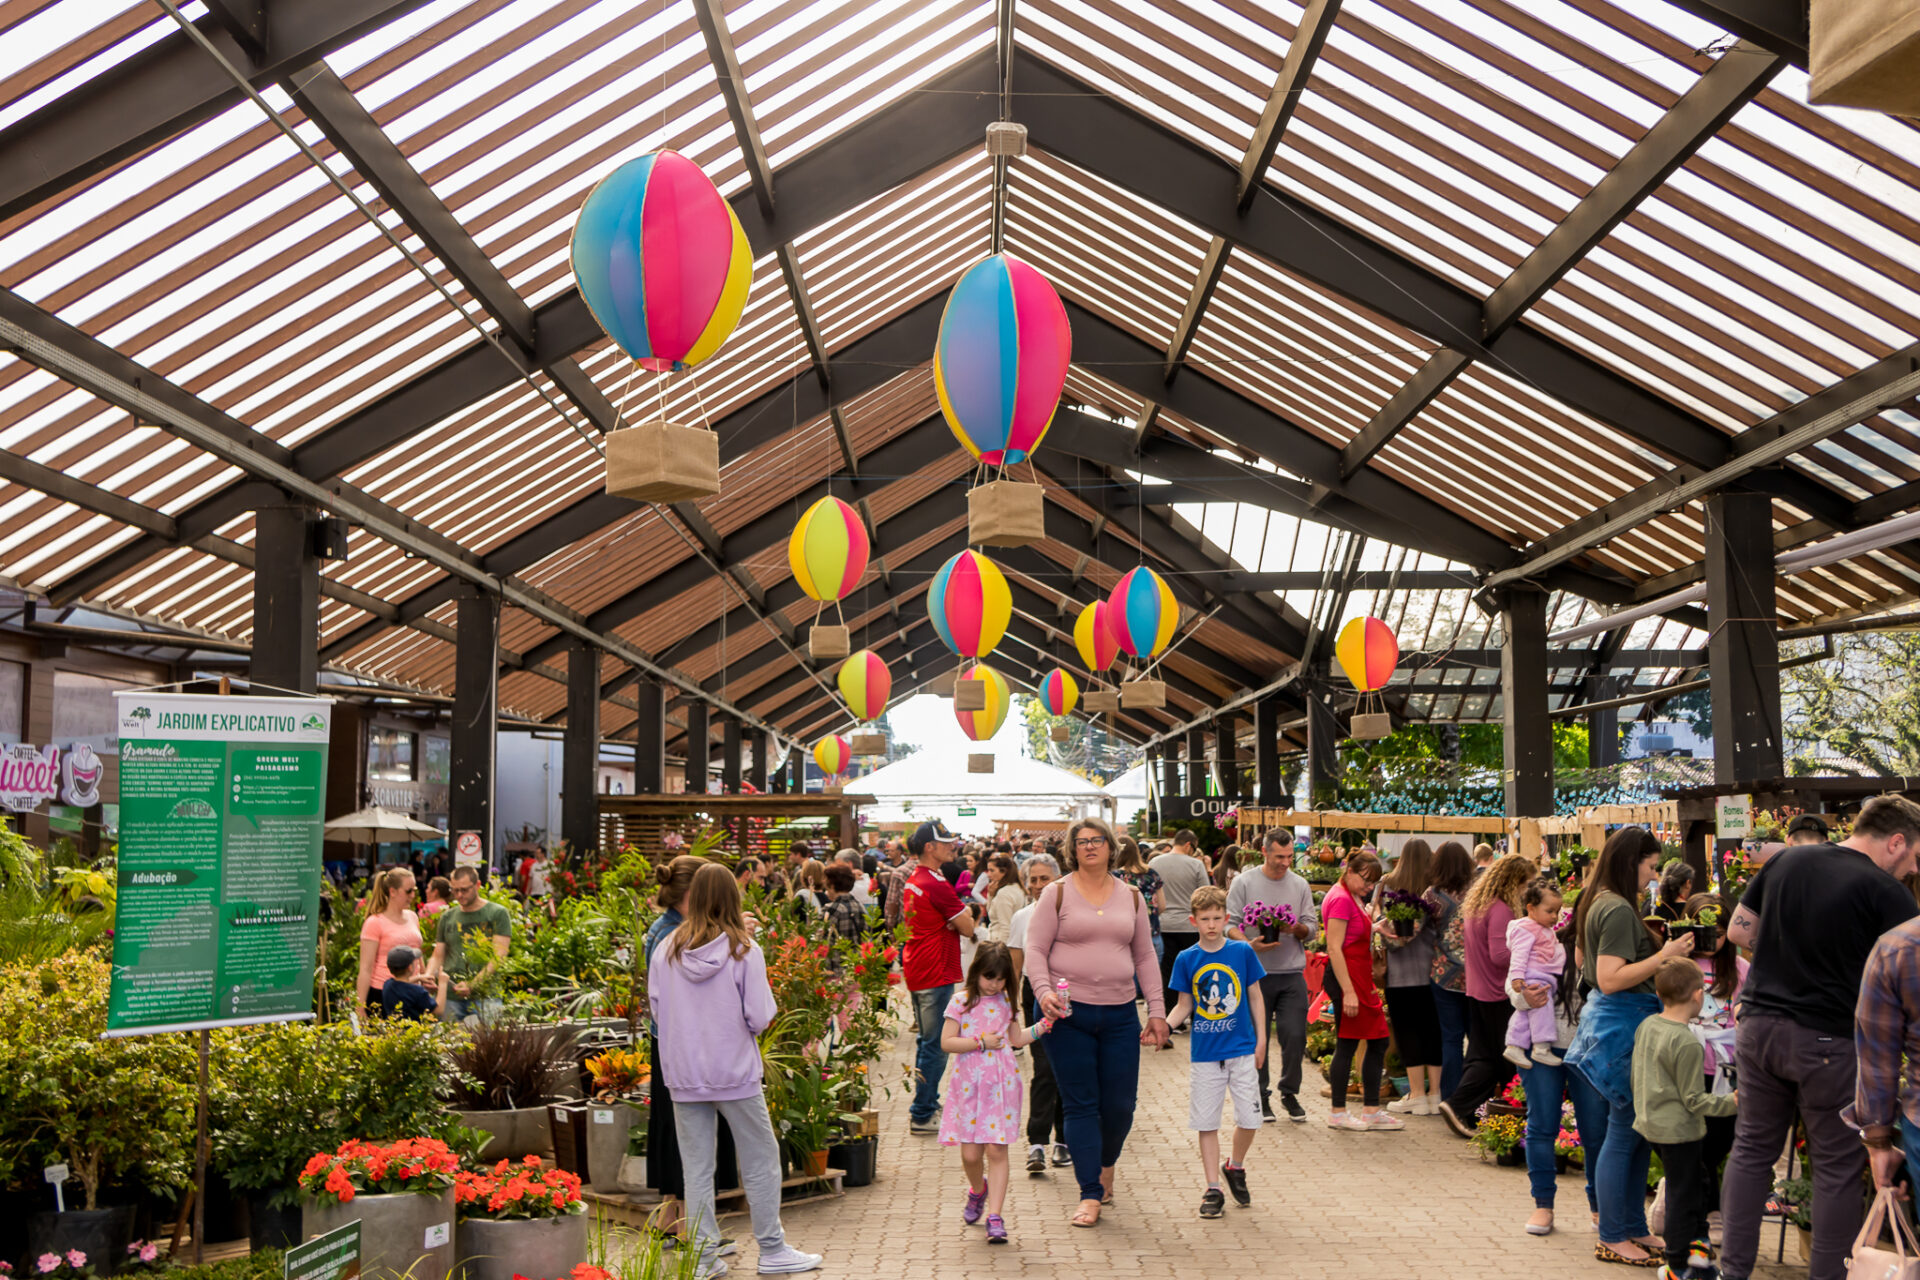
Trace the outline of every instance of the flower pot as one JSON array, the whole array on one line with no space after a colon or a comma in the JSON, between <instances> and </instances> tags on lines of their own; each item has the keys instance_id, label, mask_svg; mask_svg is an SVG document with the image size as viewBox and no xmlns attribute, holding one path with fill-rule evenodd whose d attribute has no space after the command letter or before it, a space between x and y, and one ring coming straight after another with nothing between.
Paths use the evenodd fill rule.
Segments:
<instances>
[{"instance_id":1,"label":"flower pot","mask_svg":"<svg viewBox=\"0 0 1920 1280\"><path fill-rule=\"evenodd\" d=\"M1416 921L1409 919L1396 919L1391 920L1395 935L1400 938L1409 938L1413 936Z\"/></svg>"},{"instance_id":2,"label":"flower pot","mask_svg":"<svg viewBox=\"0 0 1920 1280\"><path fill-rule=\"evenodd\" d=\"M843 1171L843 1187L864 1187L873 1183L877 1170L877 1137L866 1136L846 1139L829 1149L827 1156L828 1167Z\"/></svg>"},{"instance_id":3,"label":"flower pot","mask_svg":"<svg viewBox=\"0 0 1920 1280\"><path fill-rule=\"evenodd\" d=\"M1278 921L1262 923L1259 927L1261 939L1264 943L1270 944L1276 942L1280 939L1283 930L1286 926Z\"/></svg>"},{"instance_id":4,"label":"flower pot","mask_svg":"<svg viewBox=\"0 0 1920 1280\"><path fill-rule=\"evenodd\" d=\"M635 1192L647 1190L647 1180L646 1157L628 1155L621 1162L618 1180L619 1189L623 1192Z\"/></svg>"},{"instance_id":5,"label":"flower pot","mask_svg":"<svg viewBox=\"0 0 1920 1280\"><path fill-rule=\"evenodd\" d=\"M1693 937L1693 955L1711 955L1717 950L1719 943L1719 931L1716 925L1693 925L1689 927Z\"/></svg>"},{"instance_id":6,"label":"flower pot","mask_svg":"<svg viewBox=\"0 0 1920 1280\"><path fill-rule=\"evenodd\" d=\"M304 1239L331 1231L358 1219L361 1224L361 1275L407 1274L410 1280L444 1280L457 1262L453 1232L455 1209L452 1188L435 1195L403 1193L361 1194L344 1203L330 1197L306 1202L301 1220Z\"/></svg>"},{"instance_id":7,"label":"flower pot","mask_svg":"<svg viewBox=\"0 0 1920 1280\"><path fill-rule=\"evenodd\" d=\"M302 1241L302 1211L298 1202L277 1208L269 1204L274 1191L256 1189L246 1192L248 1238L251 1250L274 1249L284 1250Z\"/></svg>"},{"instance_id":8,"label":"flower pot","mask_svg":"<svg viewBox=\"0 0 1920 1280\"><path fill-rule=\"evenodd\" d=\"M637 1121L644 1126L645 1115L628 1102L590 1103L588 1110L586 1167L581 1174L593 1191L603 1194L617 1194L621 1189L619 1185L622 1163L628 1156L631 1131Z\"/></svg>"},{"instance_id":9,"label":"flower pot","mask_svg":"<svg viewBox=\"0 0 1920 1280\"><path fill-rule=\"evenodd\" d=\"M1525 1153L1523 1148L1517 1147L1511 1150L1497 1153L1494 1162L1501 1167L1525 1167Z\"/></svg>"},{"instance_id":10,"label":"flower pot","mask_svg":"<svg viewBox=\"0 0 1920 1280\"><path fill-rule=\"evenodd\" d=\"M553 1159L553 1143L550 1119L545 1105L502 1110L454 1110L462 1125L488 1132L492 1137L479 1154L479 1160L493 1162L503 1159L516 1160L528 1155L537 1155L547 1160Z\"/></svg>"},{"instance_id":11,"label":"flower pot","mask_svg":"<svg viewBox=\"0 0 1920 1280\"><path fill-rule=\"evenodd\" d=\"M796 1153L792 1167L795 1174L801 1176L820 1177L825 1175L827 1168L828 1151L824 1150Z\"/></svg>"},{"instance_id":12,"label":"flower pot","mask_svg":"<svg viewBox=\"0 0 1920 1280\"><path fill-rule=\"evenodd\" d=\"M1486 1115L1490 1118L1496 1116L1511 1116L1524 1118L1526 1114L1525 1108L1496 1100L1486 1103Z\"/></svg>"},{"instance_id":13,"label":"flower pot","mask_svg":"<svg viewBox=\"0 0 1920 1280\"><path fill-rule=\"evenodd\" d=\"M555 1218L502 1220L465 1219L457 1227L457 1262L460 1280L512 1280L515 1275L539 1278L565 1277L587 1260L589 1242L588 1217L584 1212Z\"/></svg>"},{"instance_id":14,"label":"flower pot","mask_svg":"<svg viewBox=\"0 0 1920 1280\"><path fill-rule=\"evenodd\" d=\"M29 1218L27 1226L28 1254L31 1259L46 1253L63 1254L70 1250L80 1250L98 1273L109 1274L118 1269L133 1238L135 1209L127 1204L91 1210L69 1210L65 1212L36 1212Z\"/></svg>"},{"instance_id":15,"label":"flower pot","mask_svg":"<svg viewBox=\"0 0 1920 1280\"><path fill-rule=\"evenodd\" d=\"M1569 1171L1571 1162L1568 1155L1561 1153L1555 1153L1555 1166L1557 1174L1565 1174Z\"/></svg>"},{"instance_id":16,"label":"flower pot","mask_svg":"<svg viewBox=\"0 0 1920 1280\"><path fill-rule=\"evenodd\" d=\"M1807 1228L1796 1226L1799 1253L1803 1262L1811 1262L1813 1243L1812 1232Z\"/></svg>"}]
</instances>

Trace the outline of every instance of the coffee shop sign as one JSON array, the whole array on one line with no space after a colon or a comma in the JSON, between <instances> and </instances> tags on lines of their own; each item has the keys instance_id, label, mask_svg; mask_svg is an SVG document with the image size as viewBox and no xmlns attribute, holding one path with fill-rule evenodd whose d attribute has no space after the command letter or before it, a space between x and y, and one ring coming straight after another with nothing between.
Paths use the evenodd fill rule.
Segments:
<instances>
[{"instance_id":1,"label":"coffee shop sign","mask_svg":"<svg viewBox=\"0 0 1920 1280\"><path fill-rule=\"evenodd\" d=\"M10 744L0 748L0 807L24 813L56 799L67 804L85 808L100 804L99 789L102 773L102 763L90 744L81 741L65 751L53 744L38 748L30 744Z\"/></svg>"}]
</instances>

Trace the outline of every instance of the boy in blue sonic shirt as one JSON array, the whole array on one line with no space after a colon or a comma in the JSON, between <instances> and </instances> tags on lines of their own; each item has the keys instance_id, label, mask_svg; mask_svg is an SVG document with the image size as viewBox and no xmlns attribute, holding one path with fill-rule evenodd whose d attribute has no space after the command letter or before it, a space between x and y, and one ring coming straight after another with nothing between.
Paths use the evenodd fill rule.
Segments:
<instances>
[{"instance_id":1,"label":"boy in blue sonic shirt","mask_svg":"<svg viewBox=\"0 0 1920 1280\"><path fill-rule=\"evenodd\" d=\"M1176 958L1168 987L1179 995L1169 1020L1176 1028L1192 1016L1190 1099L1190 1126L1197 1131L1206 1187L1199 1210L1202 1218L1219 1218L1225 1209L1221 1178L1240 1207L1251 1205L1243 1161L1262 1123L1258 1074L1265 1057L1265 1012L1259 982L1265 968L1250 944L1227 938L1227 894L1217 887L1206 886L1193 891L1189 909L1199 940ZM1221 1164L1218 1131L1227 1094L1232 1095L1235 1130L1231 1161Z\"/></svg>"}]
</instances>

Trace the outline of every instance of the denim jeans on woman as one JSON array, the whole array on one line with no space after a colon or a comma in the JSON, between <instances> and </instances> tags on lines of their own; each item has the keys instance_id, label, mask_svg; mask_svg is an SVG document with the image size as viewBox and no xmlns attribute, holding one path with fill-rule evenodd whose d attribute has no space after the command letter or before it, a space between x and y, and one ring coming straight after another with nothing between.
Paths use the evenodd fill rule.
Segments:
<instances>
[{"instance_id":1,"label":"denim jeans on woman","mask_svg":"<svg viewBox=\"0 0 1920 1280\"><path fill-rule=\"evenodd\" d=\"M1522 1074L1527 1106L1526 1160L1535 1206L1553 1209L1557 1184L1557 1170L1554 1147L1561 1125L1564 1100L1572 1100L1576 1126L1584 1151L1586 1193L1590 1212L1599 1210L1595 1189L1595 1165L1609 1128L1607 1105L1583 1078L1565 1067L1537 1064Z\"/></svg>"},{"instance_id":2,"label":"denim jeans on woman","mask_svg":"<svg viewBox=\"0 0 1920 1280\"><path fill-rule=\"evenodd\" d=\"M1141 1028L1134 1004L1098 1005L1075 999L1070 1016L1056 1023L1044 1041L1063 1106L1065 1137L1081 1199L1102 1200L1101 1170L1117 1163L1133 1121L1139 1077Z\"/></svg>"},{"instance_id":3,"label":"denim jeans on woman","mask_svg":"<svg viewBox=\"0 0 1920 1280\"><path fill-rule=\"evenodd\" d=\"M1442 1036L1442 1059L1439 1098L1443 1099L1451 1097L1458 1085L1464 1067L1464 1045L1468 1032L1469 1019L1467 998L1464 993L1433 984L1434 999Z\"/></svg>"},{"instance_id":4,"label":"denim jeans on woman","mask_svg":"<svg viewBox=\"0 0 1920 1280\"><path fill-rule=\"evenodd\" d=\"M1658 998L1639 992L1593 993L1582 1010L1579 1030L1565 1055L1570 1074L1579 1074L1607 1105L1607 1128L1592 1175L1600 1215L1599 1238L1603 1243L1614 1244L1646 1236L1646 1178L1652 1152L1647 1142L1632 1128L1635 1116L1631 1084L1632 1047L1639 1022L1659 1011ZM1587 1146L1588 1160L1594 1161L1592 1145Z\"/></svg>"},{"instance_id":5,"label":"denim jeans on woman","mask_svg":"<svg viewBox=\"0 0 1920 1280\"><path fill-rule=\"evenodd\" d=\"M910 1121L924 1125L938 1118L940 1111L939 1088L947 1057L941 1046L945 1010L955 990L955 984L945 984L912 993L917 1032L915 1066L918 1078L910 1108Z\"/></svg>"}]
</instances>

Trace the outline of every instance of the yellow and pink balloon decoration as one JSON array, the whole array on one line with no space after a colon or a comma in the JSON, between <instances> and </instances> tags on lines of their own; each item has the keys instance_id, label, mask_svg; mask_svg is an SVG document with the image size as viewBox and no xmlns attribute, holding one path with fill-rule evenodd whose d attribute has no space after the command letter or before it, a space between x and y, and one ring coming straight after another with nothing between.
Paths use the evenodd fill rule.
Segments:
<instances>
[{"instance_id":1,"label":"yellow and pink balloon decoration","mask_svg":"<svg viewBox=\"0 0 1920 1280\"><path fill-rule=\"evenodd\" d=\"M1399 657L1397 637L1389 626L1377 618L1361 617L1349 620L1341 629L1336 639L1335 659L1355 689L1364 694L1376 693L1390 682Z\"/></svg>"},{"instance_id":2,"label":"yellow and pink balloon decoration","mask_svg":"<svg viewBox=\"0 0 1920 1280\"><path fill-rule=\"evenodd\" d=\"M808 597L819 602L837 602L851 592L865 574L870 558L870 543L864 522L854 508L837 497L822 497L807 509L795 526L789 540L789 563L797 584Z\"/></svg>"},{"instance_id":3,"label":"yellow and pink balloon decoration","mask_svg":"<svg viewBox=\"0 0 1920 1280\"><path fill-rule=\"evenodd\" d=\"M958 679L981 682L986 688L986 707L972 711L956 710L955 715L963 731L970 740L985 741L991 739L1004 723L1010 704L1011 692L1005 679L992 669L982 665L975 665Z\"/></svg>"},{"instance_id":4,"label":"yellow and pink balloon decoration","mask_svg":"<svg viewBox=\"0 0 1920 1280\"><path fill-rule=\"evenodd\" d=\"M1073 632L1076 649L1088 671L1097 676L1111 666L1119 650L1119 642L1109 623L1109 607L1106 601L1095 601L1084 606L1076 620Z\"/></svg>"},{"instance_id":5,"label":"yellow and pink balloon decoration","mask_svg":"<svg viewBox=\"0 0 1920 1280\"><path fill-rule=\"evenodd\" d=\"M1129 571L1121 577L1109 596L1106 620L1121 650L1134 658L1148 658L1160 653L1172 638L1178 622L1178 605L1166 582L1151 569L1142 566Z\"/></svg>"},{"instance_id":6,"label":"yellow and pink balloon decoration","mask_svg":"<svg viewBox=\"0 0 1920 1280\"><path fill-rule=\"evenodd\" d=\"M849 709L857 721L866 722L876 719L884 712L891 692L891 675L886 663L870 649L862 649L850 655L839 668L836 683Z\"/></svg>"},{"instance_id":7,"label":"yellow and pink balloon decoration","mask_svg":"<svg viewBox=\"0 0 1920 1280\"><path fill-rule=\"evenodd\" d=\"M1054 288L1033 266L1009 254L999 252L969 267L952 286L940 323L933 364L936 391L945 420L961 444L980 464L1000 468L1028 459L1040 445L1058 405L1071 355L1071 333L1064 306Z\"/></svg>"},{"instance_id":8,"label":"yellow and pink balloon decoration","mask_svg":"<svg viewBox=\"0 0 1920 1280\"><path fill-rule=\"evenodd\" d=\"M837 777L845 772L852 758L850 745L845 738L837 735L829 735L816 742L813 749L814 760L823 773L830 777Z\"/></svg>"},{"instance_id":9,"label":"yellow and pink balloon decoration","mask_svg":"<svg viewBox=\"0 0 1920 1280\"><path fill-rule=\"evenodd\" d=\"M929 617L940 639L950 650L964 657L980 659L991 653L1001 640L1011 620L1011 592L1000 568L984 555L971 549L956 554L937 571L930 585L927 600Z\"/></svg>"}]
</instances>

